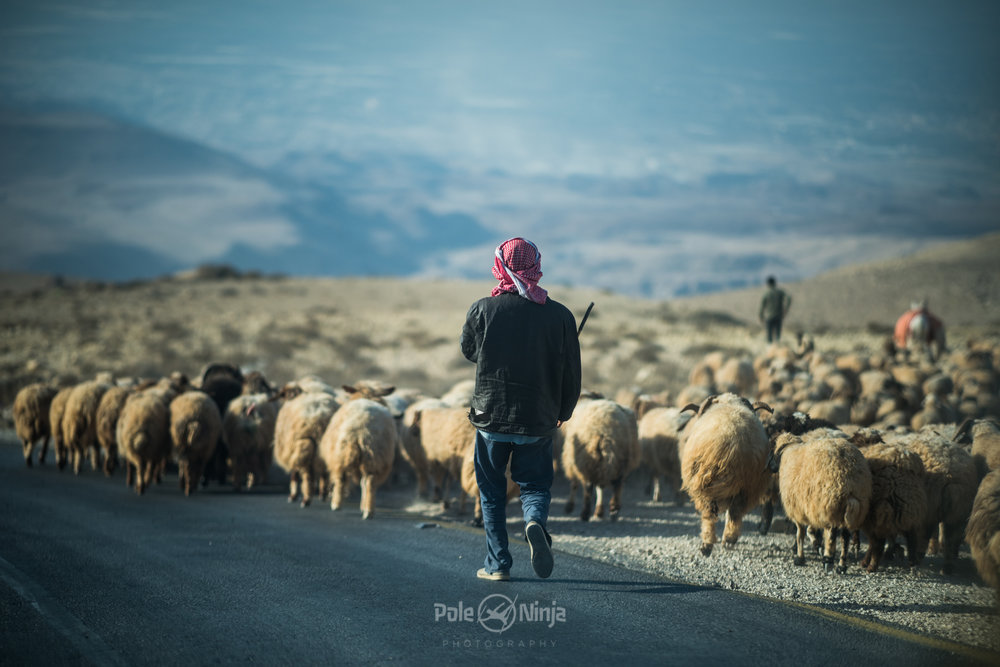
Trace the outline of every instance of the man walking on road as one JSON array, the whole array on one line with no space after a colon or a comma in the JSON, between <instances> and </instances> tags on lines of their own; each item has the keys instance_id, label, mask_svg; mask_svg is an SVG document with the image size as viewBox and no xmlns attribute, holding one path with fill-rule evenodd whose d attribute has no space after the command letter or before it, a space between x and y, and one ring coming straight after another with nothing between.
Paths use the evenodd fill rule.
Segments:
<instances>
[{"instance_id":1,"label":"man walking on road","mask_svg":"<svg viewBox=\"0 0 1000 667\"><path fill-rule=\"evenodd\" d=\"M767 281L768 288L761 301L759 314L759 318L766 328L768 342L780 342L782 322L784 317L787 313L791 303L791 297L785 292L776 286L775 276L768 276Z\"/></svg>"},{"instance_id":2,"label":"man walking on road","mask_svg":"<svg viewBox=\"0 0 1000 667\"><path fill-rule=\"evenodd\" d=\"M517 236L502 243L495 251L493 274L500 282L488 296L471 305L460 337L463 356L476 363L475 389L468 417L477 430L475 445L475 472L480 491L487 550L484 567L477 572L478 578L509 581L512 563L506 526L506 470L509 460L511 477L520 488L526 538L530 546L532 567L539 577L549 577L553 567L550 537L546 529L553 477L552 433L571 416L581 392L581 362L575 319L565 306L547 297L547 292L537 285L541 276L539 251L534 244Z\"/></svg>"}]
</instances>

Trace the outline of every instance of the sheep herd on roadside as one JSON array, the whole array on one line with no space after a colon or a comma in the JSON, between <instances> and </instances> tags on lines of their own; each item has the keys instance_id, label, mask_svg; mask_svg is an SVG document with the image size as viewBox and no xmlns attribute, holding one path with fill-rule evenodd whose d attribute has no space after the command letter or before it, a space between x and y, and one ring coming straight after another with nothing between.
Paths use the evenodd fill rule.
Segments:
<instances>
[{"instance_id":1,"label":"sheep herd on roadside","mask_svg":"<svg viewBox=\"0 0 1000 667\"><path fill-rule=\"evenodd\" d=\"M796 525L794 564L806 564L806 540L811 537L826 569L846 572L850 543L857 551L863 534L868 545L861 565L872 573L901 537L911 567L935 549L943 555L943 572L950 573L963 541L967 542L981 577L1000 592L1000 347L973 340L933 361L887 348L875 354L819 352L806 337L796 345L773 344L757 357L711 352L690 370L689 384L677 393L622 389L612 400L587 392L554 439L554 464L571 483L566 512L574 510L577 487L583 490L582 520L604 517L604 494L609 494L607 518L614 520L622 513L622 488L627 477L639 469L650 478L654 503L662 501L669 486L674 504L692 503L701 520L701 553L709 557L717 540L716 525L724 516L723 545L735 549L746 513L762 505L760 531L766 533L776 506ZM401 463L413 470L419 496L447 504L449 482L459 483L462 510L471 496L481 522L471 459L474 431L466 416L472 382L462 382L440 398L367 380L337 389L310 375L274 388L262 375L221 363L208 365L193 382L179 371L158 380L116 380L108 374L66 388L38 382L21 388L14 402L15 425L27 465L44 462L51 441L59 469L69 465L79 475L86 460L109 476L123 462L128 483L140 496L174 462L185 495L212 480L229 480L236 491L261 484L273 462L289 474L289 500L306 506L317 496L339 510L353 486L361 486L361 517L372 517L377 490ZM517 497L517 485L510 484L508 499Z\"/></svg>"}]
</instances>

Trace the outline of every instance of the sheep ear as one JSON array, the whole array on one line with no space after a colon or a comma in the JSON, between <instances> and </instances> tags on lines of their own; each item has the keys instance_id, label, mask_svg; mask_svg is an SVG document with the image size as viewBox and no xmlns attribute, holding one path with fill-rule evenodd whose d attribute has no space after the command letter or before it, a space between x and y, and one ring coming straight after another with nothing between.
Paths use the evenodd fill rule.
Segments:
<instances>
[{"instance_id":1,"label":"sheep ear","mask_svg":"<svg viewBox=\"0 0 1000 667\"><path fill-rule=\"evenodd\" d=\"M357 391L359 390L354 387L346 385L342 385L342 389L346 392L350 394L353 394L359 392Z\"/></svg>"},{"instance_id":2,"label":"sheep ear","mask_svg":"<svg viewBox=\"0 0 1000 667\"><path fill-rule=\"evenodd\" d=\"M696 412L699 410L699 405L692 403L690 403L681 409L681 413L689 411Z\"/></svg>"},{"instance_id":3,"label":"sheep ear","mask_svg":"<svg viewBox=\"0 0 1000 667\"><path fill-rule=\"evenodd\" d=\"M395 390L395 386L390 386L377 391L376 395L381 397L386 396L392 394Z\"/></svg>"}]
</instances>

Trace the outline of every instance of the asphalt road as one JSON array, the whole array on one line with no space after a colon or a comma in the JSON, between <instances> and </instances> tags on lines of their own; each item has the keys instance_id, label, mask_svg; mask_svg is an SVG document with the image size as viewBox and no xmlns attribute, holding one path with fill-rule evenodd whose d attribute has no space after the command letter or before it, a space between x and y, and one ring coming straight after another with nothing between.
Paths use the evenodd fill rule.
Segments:
<instances>
[{"instance_id":1,"label":"asphalt road","mask_svg":"<svg viewBox=\"0 0 1000 667\"><path fill-rule=\"evenodd\" d=\"M513 580L508 583L477 580L485 539L472 528L425 519L398 509L376 512L374 520L361 521L356 502L337 514L321 503L305 509L286 503L280 486L239 495L215 486L186 499L171 476L140 498L126 488L122 474L110 479L88 469L78 477L51 464L26 469L19 448L6 437L0 443L0 665L124 664L139 665L293 664L297 665L396 662L426 664L487 662L684 664L933 665L974 664L978 656L914 636L724 590L694 587L556 552L556 569L549 580L537 580L531 572L526 544L515 542Z\"/></svg>"}]
</instances>

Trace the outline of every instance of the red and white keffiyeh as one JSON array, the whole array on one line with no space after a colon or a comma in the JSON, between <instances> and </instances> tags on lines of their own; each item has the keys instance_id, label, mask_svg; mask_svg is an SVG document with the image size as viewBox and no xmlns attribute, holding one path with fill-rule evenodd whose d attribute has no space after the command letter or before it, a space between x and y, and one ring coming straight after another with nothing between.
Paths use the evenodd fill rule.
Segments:
<instances>
[{"instance_id":1,"label":"red and white keffiyeh","mask_svg":"<svg viewBox=\"0 0 1000 667\"><path fill-rule=\"evenodd\" d=\"M493 275L501 282L492 291L492 297L502 293L516 292L521 296L539 304L545 304L548 292L536 284L543 275L540 269L540 253L533 243L521 237L514 237L500 244L496 249L493 270Z\"/></svg>"}]
</instances>

